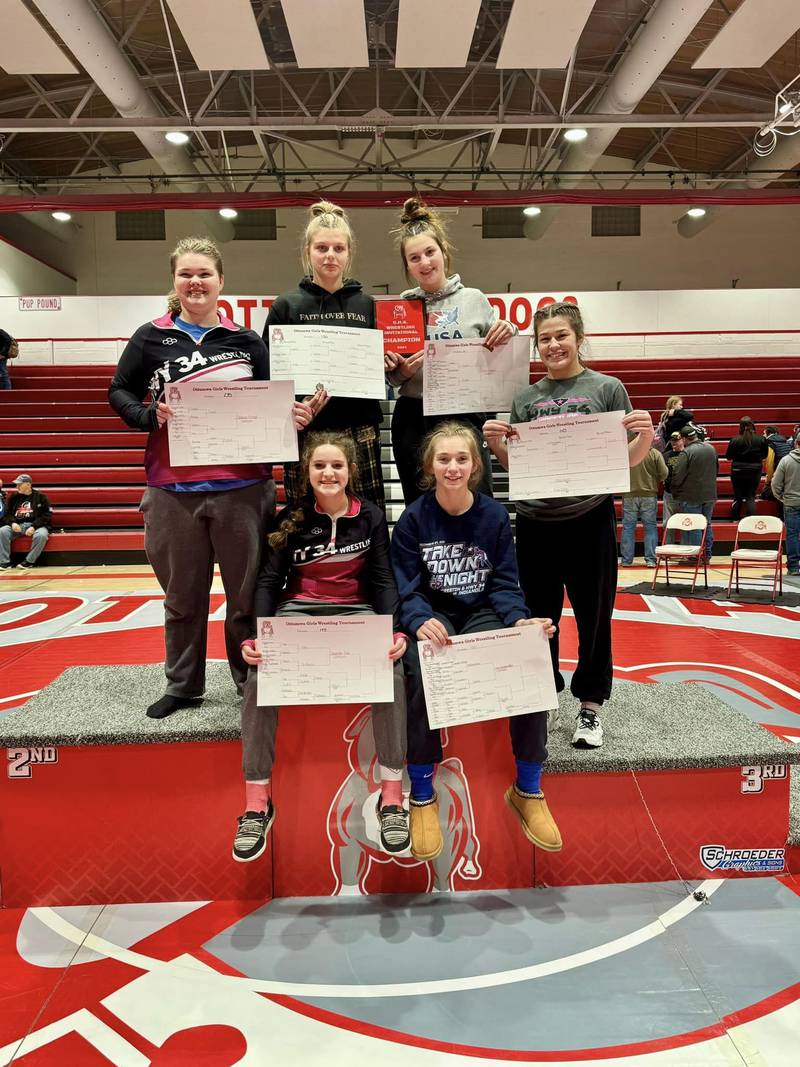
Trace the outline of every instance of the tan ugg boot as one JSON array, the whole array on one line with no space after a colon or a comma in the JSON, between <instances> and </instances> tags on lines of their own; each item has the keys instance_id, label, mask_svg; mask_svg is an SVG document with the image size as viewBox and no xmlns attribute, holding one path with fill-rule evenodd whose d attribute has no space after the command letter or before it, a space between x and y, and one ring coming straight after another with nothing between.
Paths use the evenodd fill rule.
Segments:
<instances>
[{"instance_id":1,"label":"tan ugg boot","mask_svg":"<svg viewBox=\"0 0 800 1067\"><path fill-rule=\"evenodd\" d=\"M442 851L444 843L439 820L439 803L435 793L433 799L423 803L418 803L411 799L409 804L410 820L411 851L413 856L421 860L432 860L439 856Z\"/></svg>"},{"instance_id":2,"label":"tan ugg boot","mask_svg":"<svg viewBox=\"0 0 800 1067\"><path fill-rule=\"evenodd\" d=\"M521 794L513 784L505 793L505 801L519 820L526 838L538 847L551 852L561 851L562 839L558 828L549 810L544 796L536 796Z\"/></svg>"}]
</instances>

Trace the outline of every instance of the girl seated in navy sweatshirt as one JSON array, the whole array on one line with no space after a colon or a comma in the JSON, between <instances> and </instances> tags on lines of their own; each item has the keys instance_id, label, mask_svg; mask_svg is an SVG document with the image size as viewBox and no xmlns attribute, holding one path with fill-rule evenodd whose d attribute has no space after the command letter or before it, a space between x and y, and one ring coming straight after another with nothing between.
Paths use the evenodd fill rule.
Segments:
<instances>
[{"instance_id":1,"label":"girl seated in navy sweatshirt","mask_svg":"<svg viewBox=\"0 0 800 1067\"><path fill-rule=\"evenodd\" d=\"M425 441L421 465L429 490L406 509L395 527L392 542L392 560L400 596L400 623L405 632L414 636L405 657L408 686L408 767L411 784L411 851L416 858L429 861L439 855L443 846L434 781L435 764L443 760L440 732L429 727L419 660L417 641L428 640L443 647L451 636L530 624L542 625L550 638L555 631L549 619L532 619L520 589L511 527L506 509L495 500L474 490L482 475L482 463L475 436L461 424L452 421L441 424ZM540 712L509 718L512 747L517 766L517 780L507 791L504 799L521 822L526 838L545 850L558 851L562 846L561 837L539 786L542 768L547 756L547 714ZM442 561L457 561L469 557L478 561L468 569L443 569Z\"/></svg>"},{"instance_id":2,"label":"girl seated in navy sweatshirt","mask_svg":"<svg viewBox=\"0 0 800 1067\"><path fill-rule=\"evenodd\" d=\"M258 617L375 614L397 616L398 597L390 563L388 530L382 508L356 496L357 476L354 445L350 435L329 431L310 434L305 442L300 465L300 507L285 509L277 529L270 535L256 584L253 631ZM277 708L257 706L257 668L262 656L253 637L242 643L242 654L250 669L245 685L242 712L243 771L245 776L246 812L239 817L232 858L241 862L253 861L265 851L267 835L275 815L270 793L277 724ZM381 792L377 806L382 846L389 852L400 852L409 846L408 815L402 800L402 776L406 744L406 697L401 659L406 649L406 637L398 631L386 653L394 663L394 701L372 706L372 725L381 778Z\"/></svg>"}]
</instances>

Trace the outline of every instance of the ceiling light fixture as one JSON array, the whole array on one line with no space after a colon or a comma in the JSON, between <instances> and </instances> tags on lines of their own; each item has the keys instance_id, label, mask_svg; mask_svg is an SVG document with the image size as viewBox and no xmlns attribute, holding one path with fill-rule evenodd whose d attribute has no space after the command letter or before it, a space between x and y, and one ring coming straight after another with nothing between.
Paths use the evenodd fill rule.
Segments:
<instances>
[{"instance_id":1,"label":"ceiling light fixture","mask_svg":"<svg viewBox=\"0 0 800 1067\"><path fill-rule=\"evenodd\" d=\"M800 75L798 75L776 94L775 101L774 118L758 130L754 137L753 150L757 156L764 157L770 154L776 147L778 136L793 136L800 132Z\"/></svg>"},{"instance_id":2,"label":"ceiling light fixture","mask_svg":"<svg viewBox=\"0 0 800 1067\"><path fill-rule=\"evenodd\" d=\"M170 131L165 134L165 139L173 145L184 145L190 140L189 135L182 131Z\"/></svg>"},{"instance_id":3,"label":"ceiling light fixture","mask_svg":"<svg viewBox=\"0 0 800 1067\"><path fill-rule=\"evenodd\" d=\"M584 141L588 136L588 131L583 128L572 128L565 131L563 136L566 141L573 143L578 143Z\"/></svg>"},{"instance_id":4,"label":"ceiling light fixture","mask_svg":"<svg viewBox=\"0 0 800 1067\"><path fill-rule=\"evenodd\" d=\"M538 216L542 213L542 209L539 206L533 205L523 208L523 215L530 217L534 217Z\"/></svg>"},{"instance_id":5,"label":"ceiling light fixture","mask_svg":"<svg viewBox=\"0 0 800 1067\"><path fill-rule=\"evenodd\" d=\"M231 207L223 207L219 209L219 215L226 219L235 219L238 215L238 211Z\"/></svg>"},{"instance_id":6,"label":"ceiling light fixture","mask_svg":"<svg viewBox=\"0 0 800 1067\"><path fill-rule=\"evenodd\" d=\"M687 211L687 215L692 218L703 218L706 214L706 209L702 207L692 207Z\"/></svg>"},{"instance_id":7,"label":"ceiling light fixture","mask_svg":"<svg viewBox=\"0 0 800 1067\"><path fill-rule=\"evenodd\" d=\"M51 217L55 220L62 223L67 222L71 220L71 214L65 211L61 210L56 210L51 213Z\"/></svg>"}]
</instances>

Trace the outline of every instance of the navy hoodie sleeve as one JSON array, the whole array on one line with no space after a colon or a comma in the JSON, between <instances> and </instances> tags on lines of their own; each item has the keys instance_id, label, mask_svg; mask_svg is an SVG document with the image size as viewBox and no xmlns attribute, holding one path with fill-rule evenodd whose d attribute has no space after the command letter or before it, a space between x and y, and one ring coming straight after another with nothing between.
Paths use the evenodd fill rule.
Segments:
<instances>
[{"instance_id":1,"label":"navy hoodie sleeve","mask_svg":"<svg viewBox=\"0 0 800 1067\"><path fill-rule=\"evenodd\" d=\"M433 607L421 590L423 582L423 566L420 551L418 523L416 515L408 510L403 512L394 529L391 544L391 557L400 600L400 624L404 633L414 636L421 625L434 615Z\"/></svg>"},{"instance_id":2,"label":"navy hoodie sleeve","mask_svg":"<svg viewBox=\"0 0 800 1067\"><path fill-rule=\"evenodd\" d=\"M509 517L504 513L498 533L495 559L491 583L488 595L491 604L506 626L511 626L519 620L530 617L530 612L525 603L519 584L517 563Z\"/></svg>"},{"instance_id":3,"label":"navy hoodie sleeve","mask_svg":"<svg viewBox=\"0 0 800 1067\"><path fill-rule=\"evenodd\" d=\"M399 615L399 598L390 560L390 549L387 523L382 511L375 505L371 505L369 510L373 525L370 537L370 545L367 562L373 609L378 615L393 615L395 632L400 628Z\"/></svg>"},{"instance_id":4,"label":"navy hoodie sleeve","mask_svg":"<svg viewBox=\"0 0 800 1067\"><path fill-rule=\"evenodd\" d=\"M135 429L149 432L158 429L155 404L148 406L142 402L150 387L150 381L144 365L143 352L145 326L136 331L125 347L108 391L109 403L127 425Z\"/></svg>"},{"instance_id":5,"label":"navy hoodie sleeve","mask_svg":"<svg viewBox=\"0 0 800 1067\"><path fill-rule=\"evenodd\" d=\"M17 503L17 499L20 495L16 491L12 491L5 502L2 518L0 518L0 526L8 526L12 525L14 521L13 514Z\"/></svg>"}]
</instances>

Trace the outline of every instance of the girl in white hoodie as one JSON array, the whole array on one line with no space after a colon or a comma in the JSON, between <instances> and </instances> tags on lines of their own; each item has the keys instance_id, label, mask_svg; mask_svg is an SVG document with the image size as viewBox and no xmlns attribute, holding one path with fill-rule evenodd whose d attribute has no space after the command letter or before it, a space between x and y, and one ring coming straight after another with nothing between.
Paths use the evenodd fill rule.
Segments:
<instances>
[{"instance_id":1,"label":"girl in white hoodie","mask_svg":"<svg viewBox=\"0 0 800 1067\"><path fill-rule=\"evenodd\" d=\"M412 287L402 293L403 298L424 299L427 340L442 340L482 337L489 350L505 342L518 331L510 322L501 319L481 290L463 286L458 274L452 274L452 249L441 216L417 198L409 198L405 203L396 236L406 277ZM406 504L410 504L421 495L420 445L427 434L443 421L457 420L471 425L478 438L484 473L477 489L492 496L491 455L482 438L481 428L489 413L468 412L459 415L423 416L423 350L406 357L389 351L385 358L387 378L398 394L391 425L392 446Z\"/></svg>"}]
</instances>

